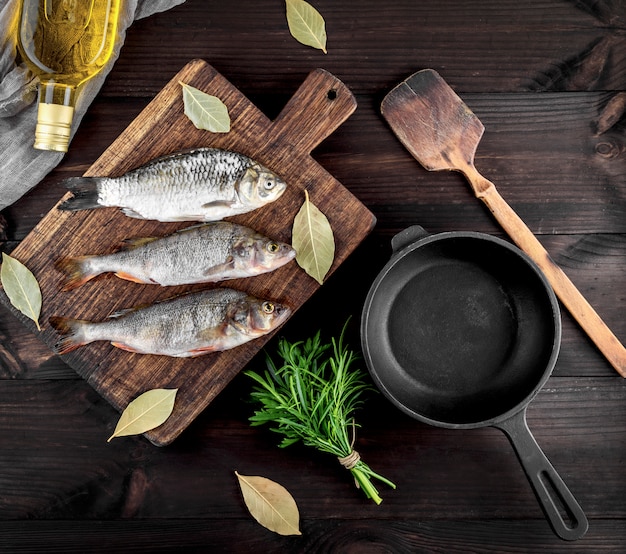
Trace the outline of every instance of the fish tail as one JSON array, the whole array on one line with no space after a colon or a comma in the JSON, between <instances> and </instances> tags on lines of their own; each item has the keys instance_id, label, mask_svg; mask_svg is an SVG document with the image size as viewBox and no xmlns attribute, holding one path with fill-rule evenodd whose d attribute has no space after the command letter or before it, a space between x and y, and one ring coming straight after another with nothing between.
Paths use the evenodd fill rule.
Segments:
<instances>
[{"instance_id":1,"label":"fish tail","mask_svg":"<svg viewBox=\"0 0 626 554\"><path fill-rule=\"evenodd\" d=\"M81 329L85 322L81 320L74 319L57 316L53 316L49 318L49 322L52 326L61 336L54 348L57 354L63 355L73 351L89 342L82 337Z\"/></svg>"},{"instance_id":2,"label":"fish tail","mask_svg":"<svg viewBox=\"0 0 626 554\"><path fill-rule=\"evenodd\" d=\"M60 210L72 211L104 207L98 203L98 184L101 178L93 177L71 177L62 182L74 195L58 206Z\"/></svg>"},{"instance_id":3,"label":"fish tail","mask_svg":"<svg viewBox=\"0 0 626 554\"><path fill-rule=\"evenodd\" d=\"M96 277L97 273L91 272L85 269L86 267L85 261L90 257L87 256L81 256L83 257L67 258L63 258L56 263L56 267L65 274L66 278L61 290L64 291L69 291L78 288L90 280Z\"/></svg>"}]
</instances>

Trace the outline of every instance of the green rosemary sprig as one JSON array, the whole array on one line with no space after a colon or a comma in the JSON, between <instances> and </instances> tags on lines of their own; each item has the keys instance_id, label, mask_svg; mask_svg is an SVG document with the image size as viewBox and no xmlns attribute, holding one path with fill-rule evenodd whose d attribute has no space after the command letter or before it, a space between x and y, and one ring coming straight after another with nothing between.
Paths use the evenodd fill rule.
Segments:
<instances>
[{"instance_id":1,"label":"green rosemary sprig","mask_svg":"<svg viewBox=\"0 0 626 554\"><path fill-rule=\"evenodd\" d=\"M293 343L281 338L278 343L278 353L283 363L277 366L268 354L267 359L267 370L261 375L253 371L244 372L257 383L251 394L252 399L262 405L250 418L251 425L273 424L272 431L282 434L283 438L279 445L282 449L301 440L303 444L334 455L352 474L358 487L370 498L379 505L382 500L371 480L376 479L395 489L393 482L372 471L353 448L357 426L353 413L363 402L360 393L372 388L365 380L362 370L349 368L358 356L343 343L347 322L338 340L332 339L331 343L322 344L319 331L314 337Z\"/></svg>"}]
</instances>

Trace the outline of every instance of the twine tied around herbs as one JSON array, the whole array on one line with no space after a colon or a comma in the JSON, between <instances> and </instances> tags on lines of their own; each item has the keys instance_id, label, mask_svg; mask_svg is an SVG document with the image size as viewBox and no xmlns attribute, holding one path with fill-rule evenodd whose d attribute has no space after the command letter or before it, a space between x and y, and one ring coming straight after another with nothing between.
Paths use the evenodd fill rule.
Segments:
<instances>
[{"instance_id":1,"label":"twine tied around herbs","mask_svg":"<svg viewBox=\"0 0 626 554\"><path fill-rule=\"evenodd\" d=\"M348 456L344 457L337 457L342 466L349 470L353 469L357 464L360 460L360 455L357 451L353 450Z\"/></svg>"},{"instance_id":2,"label":"twine tied around herbs","mask_svg":"<svg viewBox=\"0 0 626 554\"><path fill-rule=\"evenodd\" d=\"M355 423L353 418L352 423L352 439L350 445L350 452L347 456L343 457L337 457L341 465L348 470L352 470L356 466L360 460L360 454L353 448L356 438ZM361 488L360 487L358 482L355 477L355 484L357 488Z\"/></svg>"}]
</instances>

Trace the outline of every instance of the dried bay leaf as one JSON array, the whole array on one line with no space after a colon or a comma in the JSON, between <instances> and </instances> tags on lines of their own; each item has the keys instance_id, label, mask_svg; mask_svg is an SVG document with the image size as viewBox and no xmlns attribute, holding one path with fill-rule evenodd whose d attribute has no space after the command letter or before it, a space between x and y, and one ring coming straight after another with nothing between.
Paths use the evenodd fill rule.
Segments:
<instances>
[{"instance_id":1,"label":"dried bay leaf","mask_svg":"<svg viewBox=\"0 0 626 554\"><path fill-rule=\"evenodd\" d=\"M235 471L243 495L244 501L252 516L256 519L258 523L270 530L281 535L301 535L299 528L299 512L295 501L289 492L281 485L269 479L259 476L244 476Z\"/></svg>"},{"instance_id":2,"label":"dried bay leaf","mask_svg":"<svg viewBox=\"0 0 626 554\"><path fill-rule=\"evenodd\" d=\"M34 321L38 330L41 330L38 320L41 311L42 299L41 291L38 283L31 271L15 258L3 253L2 256L2 264L0 267L0 278L4 290L12 305L23 314Z\"/></svg>"},{"instance_id":3,"label":"dried bay leaf","mask_svg":"<svg viewBox=\"0 0 626 554\"><path fill-rule=\"evenodd\" d=\"M319 12L310 4L304 0L286 0L286 16L290 32L294 38L303 44L309 46L319 49L327 54L326 45L327 38L325 28L325 21Z\"/></svg>"},{"instance_id":4,"label":"dried bay leaf","mask_svg":"<svg viewBox=\"0 0 626 554\"><path fill-rule=\"evenodd\" d=\"M227 108L220 99L216 97L203 92L196 88L181 82L183 93L184 113L198 129L205 130L216 133L226 133L230 131L230 117Z\"/></svg>"},{"instance_id":5,"label":"dried bay leaf","mask_svg":"<svg viewBox=\"0 0 626 554\"><path fill-rule=\"evenodd\" d=\"M115 437L125 436L139 434L149 431L159 426L166 421L171 414L173 410L176 394L179 389L152 389L142 394L130 403L122 413L114 432L107 442L109 442Z\"/></svg>"},{"instance_id":6,"label":"dried bay leaf","mask_svg":"<svg viewBox=\"0 0 626 554\"><path fill-rule=\"evenodd\" d=\"M327 218L309 199L308 191L305 190L305 201L294 219L292 233L292 246L297 251L296 261L307 273L321 284L333 263L335 250L333 231Z\"/></svg>"}]
</instances>

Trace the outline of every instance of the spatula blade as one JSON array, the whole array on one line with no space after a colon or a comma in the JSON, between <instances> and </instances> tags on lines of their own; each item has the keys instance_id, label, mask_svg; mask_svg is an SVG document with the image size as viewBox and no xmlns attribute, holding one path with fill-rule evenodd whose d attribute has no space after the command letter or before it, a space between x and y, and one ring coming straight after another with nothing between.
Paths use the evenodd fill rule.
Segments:
<instances>
[{"instance_id":1,"label":"spatula blade","mask_svg":"<svg viewBox=\"0 0 626 554\"><path fill-rule=\"evenodd\" d=\"M381 105L381 112L395 134L411 154L429 171L448 170L456 170L463 171L468 165L472 166L476 149L484 132L484 127L481 122L437 72L427 68L414 74L398 85L387 94Z\"/></svg>"}]
</instances>

